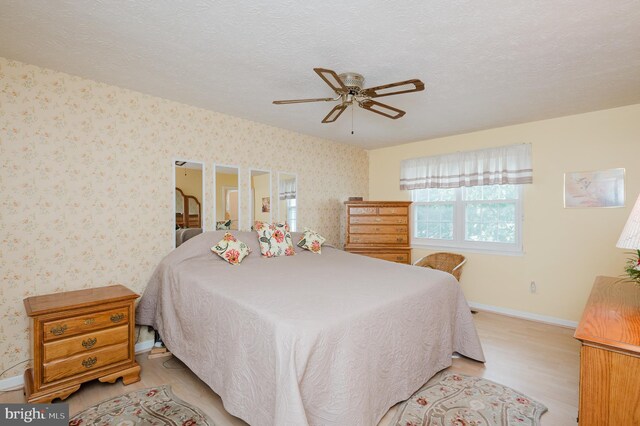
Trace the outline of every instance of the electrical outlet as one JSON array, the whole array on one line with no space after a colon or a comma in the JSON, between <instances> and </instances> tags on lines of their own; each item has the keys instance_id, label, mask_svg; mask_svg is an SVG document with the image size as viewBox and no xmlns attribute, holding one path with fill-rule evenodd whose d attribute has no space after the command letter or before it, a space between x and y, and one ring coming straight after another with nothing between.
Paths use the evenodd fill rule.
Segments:
<instances>
[{"instance_id":1,"label":"electrical outlet","mask_svg":"<svg viewBox=\"0 0 640 426\"><path fill-rule=\"evenodd\" d=\"M535 281L531 281L530 284L530 293L534 294L535 293L537 292L537 287Z\"/></svg>"}]
</instances>

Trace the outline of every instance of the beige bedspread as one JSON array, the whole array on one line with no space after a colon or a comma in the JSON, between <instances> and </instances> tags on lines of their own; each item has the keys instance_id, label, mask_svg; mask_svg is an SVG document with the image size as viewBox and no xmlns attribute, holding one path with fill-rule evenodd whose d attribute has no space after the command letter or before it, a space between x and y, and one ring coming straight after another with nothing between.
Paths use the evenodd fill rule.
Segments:
<instances>
[{"instance_id":1,"label":"beige bedspread","mask_svg":"<svg viewBox=\"0 0 640 426\"><path fill-rule=\"evenodd\" d=\"M359 256L324 246L320 255L300 250L293 257L261 258L255 233L232 232L253 249L253 253L237 266L227 264L208 249L223 236L223 230L204 233L186 242L167 256L155 270L137 309L137 323L156 327L167 347L222 398L226 410L253 425L302 425L374 426L392 405L407 398L438 371L450 365L453 351L482 362L484 357L468 305L455 279L447 273Z\"/></svg>"}]
</instances>

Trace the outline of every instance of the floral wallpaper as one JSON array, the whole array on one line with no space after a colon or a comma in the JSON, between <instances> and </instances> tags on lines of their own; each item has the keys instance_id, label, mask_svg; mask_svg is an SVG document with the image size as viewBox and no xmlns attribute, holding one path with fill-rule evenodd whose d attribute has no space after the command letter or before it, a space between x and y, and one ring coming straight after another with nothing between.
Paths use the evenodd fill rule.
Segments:
<instances>
[{"instance_id":1,"label":"floral wallpaper","mask_svg":"<svg viewBox=\"0 0 640 426\"><path fill-rule=\"evenodd\" d=\"M277 188L276 175L283 163L281 153L286 153L285 172L298 173L299 228L310 227L324 235L330 243L341 244L343 203L349 196L368 196L368 156L365 150L292 132L14 61L0 57L0 185L2 192L0 214L0 372L29 358L28 322L21 299L28 296L122 283L140 294L157 263L172 249L174 240L173 216L172 159L179 158L203 161L206 167L205 212L206 229L213 229L212 163L240 166L242 222L245 229L249 222L249 168L272 170L272 188ZM0 379L19 374L27 367L26 362L10 370Z\"/></svg>"}]
</instances>

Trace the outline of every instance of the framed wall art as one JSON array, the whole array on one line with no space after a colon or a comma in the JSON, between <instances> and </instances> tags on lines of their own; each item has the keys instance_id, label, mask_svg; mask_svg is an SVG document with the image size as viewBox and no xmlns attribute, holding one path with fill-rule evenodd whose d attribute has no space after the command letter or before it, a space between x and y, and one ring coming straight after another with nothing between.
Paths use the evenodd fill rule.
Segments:
<instances>
[{"instance_id":1,"label":"framed wall art","mask_svg":"<svg viewBox=\"0 0 640 426\"><path fill-rule=\"evenodd\" d=\"M261 211L264 213L269 213L271 210L270 201L270 197L263 197L262 200L262 207Z\"/></svg>"},{"instance_id":2,"label":"framed wall art","mask_svg":"<svg viewBox=\"0 0 640 426\"><path fill-rule=\"evenodd\" d=\"M600 208L611 208L624 207L625 203L625 168L615 168L606 170L579 172L568 172L564 174L564 208L587 208L591 207Z\"/></svg>"}]
</instances>

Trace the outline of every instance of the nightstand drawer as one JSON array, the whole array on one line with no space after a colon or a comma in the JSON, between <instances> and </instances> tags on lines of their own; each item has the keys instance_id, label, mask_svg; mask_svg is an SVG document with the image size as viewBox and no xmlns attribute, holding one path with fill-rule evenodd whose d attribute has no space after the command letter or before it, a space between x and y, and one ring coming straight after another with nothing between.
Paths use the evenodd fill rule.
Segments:
<instances>
[{"instance_id":1,"label":"nightstand drawer","mask_svg":"<svg viewBox=\"0 0 640 426\"><path fill-rule=\"evenodd\" d=\"M116 309L72 317L62 320L51 321L43 323L44 340L49 341L96 330L117 325L128 324L129 316L128 306L123 306Z\"/></svg>"},{"instance_id":2,"label":"nightstand drawer","mask_svg":"<svg viewBox=\"0 0 640 426\"><path fill-rule=\"evenodd\" d=\"M75 354L87 352L91 350L127 341L129 336L129 328L126 324L114 328L110 328L77 336L50 342L44 343L44 362L46 363L59 358L65 358Z\"/></svg>"},{"instance_id":3,"label":"nightstand drawer","mask_svg":"<svg viewBox=\"0 0 640 426\"><path fill-rule=\"evenodd\" d=\"M129 356L129 344L126 342L120 344L109 346L89 352L73 356L65 359L44 364L44 382L47 383L85 372L95 370L122 361L127 360Z\"/></svg>"}]
</instances>

